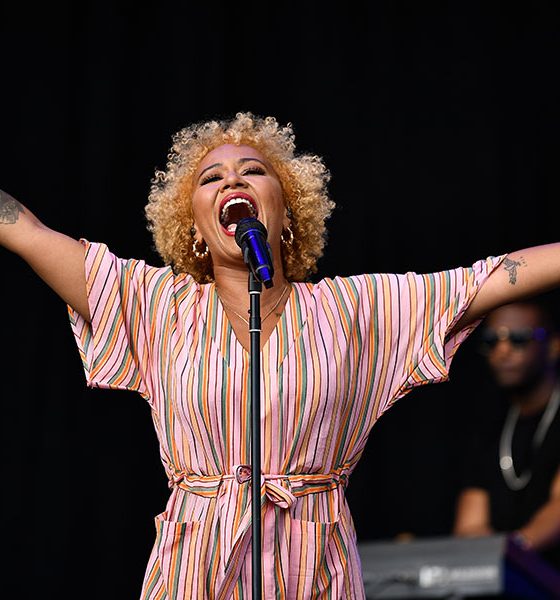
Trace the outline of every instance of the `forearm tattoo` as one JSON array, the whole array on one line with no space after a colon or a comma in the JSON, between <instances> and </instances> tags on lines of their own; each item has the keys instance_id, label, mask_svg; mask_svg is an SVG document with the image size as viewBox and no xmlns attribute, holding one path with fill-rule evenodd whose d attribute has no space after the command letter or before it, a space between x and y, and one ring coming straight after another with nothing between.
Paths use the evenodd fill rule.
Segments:
<instances>
[{"instance_id":1,"label":"forearm tattoo","mask_svg":"<svg viewBox=\"0 0 560 600\"><path fill-rule=\"evenodd\" d=\"M503 266L505 270L509 272L509 284L515 285L517 281L517 275L518 267L527 266L525 259L521 256L517 261L511 259L507 257L504 259Z\"/></svg>"},{"instance_id":2,"label":"forearm tattoo","mask_svg":"<svg viewBox=\"0 0 560 600\"><path fill-rule=\"evenodd\" d=\"M0 189L0 224L14 224L18 220L19 216L24 210L22 205L10 195Z\"/></svg>"}]
</instances>

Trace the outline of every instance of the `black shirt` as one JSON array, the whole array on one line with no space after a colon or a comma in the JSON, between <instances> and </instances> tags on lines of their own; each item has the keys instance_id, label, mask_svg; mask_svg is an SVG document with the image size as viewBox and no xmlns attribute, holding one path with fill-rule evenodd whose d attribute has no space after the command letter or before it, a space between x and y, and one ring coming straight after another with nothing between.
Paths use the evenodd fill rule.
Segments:
<instances>
[{"instance_id":1,"label":"black shirt","mask_svg":"<svg viewBox=\"0 0 560 600\"><path fill-rule=\"evenodd\" d=\"M534 435L544 411L524 417L520 416L515 426L512 443L512 455L515 472L519 476L528 468L531 473L531 478L525 487L519 490L511 490L504 479L499 463L499 446L502 429L509 406L504 403L498 419L481 429L474 438L467 456L463 487L473 487L485 489L489 493L490 503L490 522L493 529L498 532L510 532L524 526L549 499L551 486L560 464L560 408L557 412L540 447L535 449L533 443ZM560 544L540 553L560 569Z\"/></svg>"}]
</instances>

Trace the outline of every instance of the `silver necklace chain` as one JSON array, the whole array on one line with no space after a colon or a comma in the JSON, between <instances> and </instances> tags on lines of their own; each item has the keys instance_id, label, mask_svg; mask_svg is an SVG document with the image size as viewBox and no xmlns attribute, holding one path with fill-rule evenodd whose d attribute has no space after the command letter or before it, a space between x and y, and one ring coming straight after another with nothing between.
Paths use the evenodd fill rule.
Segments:
<instances>
[{"instance_id":1,"label":"silver necklace chain","mask_svg":"<svg viewBox=\"0 0 560 600\"><path fill-rule=\"evenodd\" d=\"M519 417L520 409L519 404L513 404L509 410L501 434L499 446L499 465L506 484L512 490L517 491L523 489L528 483L532 476L532 471L528 467L522 474L517 475L514 466L512 452L512 444L514 431ZM539 422L532 441L533 449L535 451L540 447L553 420L560 404L560 385L557 385L553 391L545 410Z\"/></svg>"}]
</instances>

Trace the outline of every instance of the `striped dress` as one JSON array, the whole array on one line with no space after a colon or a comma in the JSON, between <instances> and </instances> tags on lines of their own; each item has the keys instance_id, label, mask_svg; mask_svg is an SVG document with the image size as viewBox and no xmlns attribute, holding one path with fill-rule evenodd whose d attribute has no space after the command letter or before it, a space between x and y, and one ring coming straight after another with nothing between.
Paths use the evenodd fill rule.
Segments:
<instances>
[{"instance_id":1,"label":"striped dress","mask_svg":"<svg viewBox=\"0 0 560 600\"><path fill-rule=\"evenodd\" d=\"M396 400L418 385L446 380L453 355L475 325L450 337L445 337L487 277L504 257L490 257L471 266L430 274L378 274L324 279L317 283L294 283L284 311L261 353L261 401L262 477L259 483L262 506L263 599L365 599L354 525L344 493L349 477L361 455L373 424ZM135 390L149 403L160 446L160 454L171 490L165 510L155 518L155 541L143 581L141 600L238 599L251 597L251 523L249 354L237 340L213 284L199 285L187 274L175 275L169 267L152 267L142 261L119 259L103 244L81 240L86 247L86 275L91 324L67 307L89 387Z\"/></svg>"}]
</instances>

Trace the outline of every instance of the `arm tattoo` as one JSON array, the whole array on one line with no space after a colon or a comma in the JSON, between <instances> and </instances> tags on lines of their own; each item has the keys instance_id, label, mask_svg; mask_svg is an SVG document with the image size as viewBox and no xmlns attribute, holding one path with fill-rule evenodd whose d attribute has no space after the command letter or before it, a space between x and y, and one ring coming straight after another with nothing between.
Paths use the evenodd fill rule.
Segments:
<instances>
[{"instance_id":1,"label":"arm tattoo","mask_svg":"<svg viewBox=\"0 0 560 600\"><path fill-rule=\"evenodd\" d=\"M506 257L503 263L504 268L509 274L509 284L515 285L517 281L517 271L518 267L523 266L527 266L524 257L520 257L518 261L516 261Z\"/></svg>"},{"instance_id":2,"label":"arm tattoo","mask_svg":"<svg viewBox=\"0 0 560 600\"><path fill-rule=\"evenodd\" d=\"M7 193L0 190L0 224L13 224L19 219L19 213L24 211L23 207L20 203Z\"/></svg>"}]
</instances>

